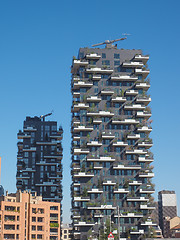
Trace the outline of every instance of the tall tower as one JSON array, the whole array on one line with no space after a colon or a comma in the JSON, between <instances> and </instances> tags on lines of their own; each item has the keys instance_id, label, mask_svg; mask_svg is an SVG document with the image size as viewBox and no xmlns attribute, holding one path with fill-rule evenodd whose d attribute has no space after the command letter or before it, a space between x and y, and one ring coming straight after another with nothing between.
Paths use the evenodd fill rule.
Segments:
<instances>
[{"instance_id":1,"label":"tall tower","mask_svg":"<svg viewBox=\"0 0 180 240\"><path fill-rule=\"evenodd\" d=\"M141 50L129 50L119 49L111 44L107 44L106 48L80 48L78 58L73 57L72 68L72 74L71 89L73 98L71 112L72 110L72 122L71 126L72 136L72 184L71 188L72 198L72 215L74 239L100 239L111 230L116 234L120 230L120 237L130 237L136 239L141 235L149 236L151 233L151 228L154 224L149 217L151 212L154 208L151 194L154 193L154 188L151 182L151 178L155 176L149 163L153 162L153 155L150 150L152 143L152 139L148 136L152 130L151 126L151 109L147 106L151 101L150 95L147 92L150 87L150 83L147 77L149 73L147 66L148 56L143 55Z\"/></svg>"},{"instance_id":2,"label":"tall tower","mask_svg":"<svg viewBox=\"0 0 180 240\"><path fill-rule=\"evenodd\" d=\"M29 190L33 193L37 192L38 195L42 195L43 199L44 200L56 202L61 202L62 198L62 166L61 162L62 158L62 147L61 142L63 134L62 128L57 129L57 122L53 121L46 121L44 116L43 118L35 117L26 117L23 127L23 131L20 130L17 135L19 140L20 140L17 144L18 148L17 161L17 166L16 183L17 189L25 190Z\"/></svg>"},{"instance_id":3,"label":"tall tower","mask_svg":"<svg viewBox=\"0 0 180 240\"><path fill-rule=\"evenodd\" d=\"M170 233L169 220L177 216L177 209L176 196L175 191L172 191L165 190L158 192L158 198L159 216L159 224L160 226L164 237L166 238L170 237Z\"/></svg>"}]
</instances>

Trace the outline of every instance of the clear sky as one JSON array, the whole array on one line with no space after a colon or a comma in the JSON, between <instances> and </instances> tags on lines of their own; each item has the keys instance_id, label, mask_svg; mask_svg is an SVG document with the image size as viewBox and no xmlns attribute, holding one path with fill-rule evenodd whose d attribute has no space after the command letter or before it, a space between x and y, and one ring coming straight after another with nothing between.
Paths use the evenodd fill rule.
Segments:
<instances>
[{"instance_id":1,"label":"clear sky","mask_svg":"<svg viewBox=\"0 0 180 240\"><path fill-rule=\"evenodd\" d=\"M108 39L112 40L121 37L122 32L131 34L126 41L118 43L118 47L128 49L142 49L145 54L151 54L149 63L151 84L150 94L152 95L153 131L151 135L154 141L153 151L155 158L154 167L155 175L154 182L156 186L156 197L159 190L167 189L176 191L180 209L180 159L179 155L180 135L180 75L179 71L180 39L180 16L179 12L180 6L180 0L135 0L126 1L122 0L93 0L89 1L81 0L60 0L1 0L0 5L0 135L0 154L2 158L2 178L1 182L5 189L13 193L16 189L16 177L17 131L23 127L23 121L27 115L31 116L44 114L54 110L54 114L48 120L57 120L64 127L64 134L63 145L64 149L63 166L64 170L63 189L63 213L64 221L68 222L70 218L70 185L71 181L70 172L70 147L71 139L70 132L71 104L70 81L71 77L70 70L73 55L77 55L79 47L89 47L93 44L101 42Z\"/></svg>"}]
</instances>

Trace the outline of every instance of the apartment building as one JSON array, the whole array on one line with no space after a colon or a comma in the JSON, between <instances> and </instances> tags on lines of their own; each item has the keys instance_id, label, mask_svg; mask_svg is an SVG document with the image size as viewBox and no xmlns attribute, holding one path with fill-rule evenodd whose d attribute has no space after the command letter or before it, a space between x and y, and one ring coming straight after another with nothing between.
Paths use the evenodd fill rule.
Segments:
<instances>
[{"instance_id":1,"label":"apartment building","mask_svg":"<svg viewBox=\"0 0 180 240\"><path fill-rule=\"evenodd\" d=\"M115 236L120 233L121 238L127 238L136 239L141 236L147 236L151 235L152 227L156 225L150 218L151 211L155 209L151 195L154 191L154 186L151 181L154 176L152 169L153 155L150 149L152 146L152 140L149 135L152 130L150 116L151 118L151 109L148 105L152 101L148 91L150 84L148 77L149 71L147 67L147 63L149 56L143 54L141 50L131 50L119 49L111 44L107 44L105 48L80 48L78 57L73 57L71 72L72 74L71 89L72 95L72 121L71 125L72 139L72 162L71 166L72 182L71 190L72 198L72 222L74 239L99 239L103 238L105 233L109 234L109 230L114 231Z\"/></svg>"},{"instance_id":2,"label":"apartment building","mask_svg":"<svg viewBox=\"0 0 180 240\"><path fill-rule=\"evenodd\" d=\"M2 240L8 239L29 240L35 239L52 240L60 240L60 203L42 201L42 197L35 195L33 196L30 192L24 191L25 192L18 191L14 194L6 194L6 196L0 196L0 236Z\"/></svg>"},{"instance_id":3,"label":"apartment building","mask_svg":"<svg viewBox=\"0 0 180 240\"><path fill-rule=\"evenodd\" d=\"M61 233L62 237L61 235L61 240L69 240L73 239L72 232L72 226L69 224L62 224L61 227L61 231L62 235Z\"/></svg>"},{"instance_id":4,"label":"apartment building","mask_svg":"<svg viewBox=\"0 0 180 240\"><path fill-rule=\"evenodd\" d=\"M61 143L63 135L62 127L57 128L57 121L46 121L46 117L52 114L48 114L40 117L26 117L23 126L23 131L20 130L17 135L19 140L17 144L18 148L17 159L17 168L16 183L17 189L24 190L30 190L33 195L36 191L38 196L42 194L43 200L57 202L61 202L62 198L62 163L61 165L63 147Z\"/></svg>"},{"instance_id":5,"label":"apartment building","mask_svg":"<svg viewBox=\"0 0 180 240\"><path fill-rule=\"evenodd\" d=\"M177 216L177 207L176 196L175 191L163 190L159 192L158 193L158 198L159 216L159 224L162 230L163 236L166 238L170 237L171 233L170 232L170 222L169 220Z\"/></svg>"}]
</instances>

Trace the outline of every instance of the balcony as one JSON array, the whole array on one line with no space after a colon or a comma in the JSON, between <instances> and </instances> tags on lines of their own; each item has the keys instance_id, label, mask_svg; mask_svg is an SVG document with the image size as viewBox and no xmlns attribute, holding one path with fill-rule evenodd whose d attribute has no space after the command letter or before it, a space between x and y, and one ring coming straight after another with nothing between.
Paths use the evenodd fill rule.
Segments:
<instances>
[{"instance_id":1,"label":"balcony","mask_svg":"<svg viewBox=\"0 0 180 240\"><path fill-rule=\"evenodd\" d=\"M125 213L127 214L122 214L121 217L127 218L125 217L130 218L135 218L135 217L139 218L143 217L143 214L133 213Z\"/></svg>"},{"instance_id":2,"label":"balcony","mask_svg":"<svg viewBox=\"0 0 180 240\"><path fill-rule=\"evenodd\" d=\"M91 54L86 54L86 59L100 59L102 57L96 53L89 53Z\"/></svg>"},{"instance_id":3,"label":"balcony","mask_svg":"<svg viewBox=\"0 0 180 240\"><path fill-rule=\"evenodd\" d=\"M91 194L92 193L93 194L98 193L96 194L101 193L103 193L103 191L98 189L93 188L93 189L86 191Z\"/></svg>"},{"instance_id":4,"label":"balcony","mask_svg":"<svg viewBox=\"0 0 180 240\"><path fill-rule=\"evenodd\" d=\"M86 88L89 88L93 86L93 83L87 82L79 81L76 83L74 83L73 88L75 89L84 88L82 87Z\"/></svg>"},{"instance_id":5,"label":"balcony","mask_svg":"<svg viewBox=\"0 0 180 240\"><path fill-rule=\"evenodd\" d=\"M103 121L99 118L100 119L93 119L93 123L96 124L101 124L102 122Z\"/></svg>"},{"instance_id":6,"label":"balcony","mask_svg":"<svg viewBox=\"0 0 180 240\"><path fill-rule=\"evenodd\" d=\"M114 81L137 81L138 79L138 77L136 76L124 75L120 75L118 76L111 76L111 80Z\"/></svg>"},{"instance_id":7,"label":"balcony","mask_svg":"<svg viewBox=\"0 0 180 240\"><path fill-rule=\"evenodd\" d=\"M150 189L146 188L147 189L143 188L145 189L139 189L139 192L142 193L154 193L156 191L154 189Z\"/></svg>"},{"instance_id":8,"label":"balcony","mask_svg":"<svg viewBox=\"0 0 180 240\"><path fill-rule=\"evenodd\" d=\"M157 224L158 223L154 223L151 221L146 221L143 223L141 223L141 226L156 226Z\"/></svg>"},{"instance_id":9,"label":"balcony","mask_svg":"<svg viewBox=\"0 0 180 240\"><path fill-rule=\"evenodd\" d=\"M85 202L90 201L90 198L88 197L74 197L74 199L73 200L77 202L83 202L81 201Z\"/></svg>"},{"instance_id":10,"label":"balcony","mask_svg":"<svg viewBox=\"0 0 180 240\"><path fill-rule=\"evenodd\" d=\"M144 230L143 229L141 230L130 230L130 234L135 235L139 235L144 234Z\"/></svg>"},{"instance_id":11,"label":"balcony","mask_svg":"<svg viewBox=\"0 0 180 240\"><path fill-rule=\"evenodd\" d=\"M129 193L129 190L122 188L120 189L112 191L116 194L118 194L121 193L119 194L124 193Z\"/></svg>"},{"instance_id":12,"label":"balcony","mask_svg":"<svg viewBox=\"0 0 180 240\"><path fill-rule=\"evenodd\" d=\"M78 148L80 149L74 149L74 155L85 154L87 154L91 151L88 149L84 149Z\"/></svg>"},{"instance_id":13,"label":"balcony","mask_svg":"<svg viewBox=\"0 0 180 240\"><path fill-rule=\"evenodd\" d=\"M136 185L134 186L142 185L142 181L132 181L128 183L130 184L128 185Z\"/></svg>"},{"instance_id":14,"label":"balcony","mask_svg":"<svg viewBox=\"0 0 180 240\"><path fill-rule=\"evenodd\" d=\"M145 82L141 83L136 83L135 86L136 89L141 89L148 90L150 88L150 84L149 84Z\"/></svg>"},{"instance_id":15,"label":"balcony","mask_svg":"<svg viewBox=\"0 0 180 240\"><path fill-rule=\"evenodd\" d=\"M101 75L93 75L92 78L92 80L100 80L101 79Z\"/></svg>"},{"instance_id":16,"label":"balcony","mask_svg":"<svg viewBox=\"0 0 180 240\"><path fill-rule=\"evenodd\" d=\"M139 173L139 177L144 178L150 178L154 177L154 173L146 172L148 173Z\"/></svg>"},{"instance_id":17,"label":"balcony","mask_svg":"<svg viewBox=\"0 0 180 240\"><path fill-rule=\"evenodd\" d=\"M149 97L139 97L137 98L136 99L136 103L144 103L142 104L147 105L151 102L151 98Z\"/></svg>"},{"instance_id":18,"label":"balcony","mask_svg":"<svg viewBox=\"0 0 180 240\"><path fill-rule=\"evenodd\" d=\"M135 73L138 75L141 74L145 77L147 77L147 75L151 72L149 70L137 69L135 69Z\"/></svg>"},{"instance_id":19,"label":"balcony","mask_svg":"<svg viewBox=\"0 0 180 240\"><path fill-rule=\"evenodd\" d=\"M109 74L113 73L113 69L109 69L105 68L106 69L100 68L90 68L85 70L87 71L85 72L90 73L104 73Z\"/></svg>"},{"instance_id":20,"label":"balcony","mask_svg":"<svg viewBox=\"0 0 180 240\"><path fill-rule=\"evenodd\" d=\"M144 210L148 209L146 210L153 210L157 208L153 206L144 205L140 205L140 209Z\"/></svg>"},{"instance_id":21,"label":"balcony","mask_svg":"<svg viewBox=\"0 0 180 240\"><path fill-rule=\"evenodd\" d=\"M74 174L74 177L77 178L85 178L83 177L89 178L94 177L94 174L93 173L79 172L78 174Z\"/></svg>"},{"instance_id":22,"label":"balcony","mask_svg":"<svg viewBox=\"0 0 180 240\"><path fill-rule=\"evenodd\" d=\"M89 64L89 62L88 61L78 60L74 59L73 61L73 65L76 66L84 66Z\"/></svg>"},{"instance_id":23,"label":"balcony","mask_svg":"<svg viewBox=\"0 0 180 240\"><path fill-rule=\"evenodd\" d=\"M83 227L88 226L93 226L96 224L92 222L77 222L79 223L75 223L74 226L77 227L81 227L79 226Z\"/></svg>"},{"instance_id":24,"label":"balcony","mask_svg":"<svg viewBox=\"0 0 180 240\"><path fill-rule=\"evenodd\" d=\"M37 131L37 129L33 127L25 127L24 126L23 131L33 132Z\"/></svg>"},{"instance_id":25,"label":"balcony","mask_svg":"<svg viewBox=\"0 0 180 240\"><path fill-rule=\"evenodd\" d=\"M87 101L90 102L97 102L101 101L101 98L96 96L90 96L92 97L87 97Z\"/></svg>"},{"instance_id":26,"label":"balcony","mask_svg":"<svg viewBox=\"0 0 180 240\"><path fill-rule=\"evenodd\" d=\"M126 100L126 98L124 97L114 97L116 98L112 98L111 101L114 102L125 102Z\"/></svg>"},{"instance_id":27,"label":"balcony","mask_svg":"<svg viewBox=\"0 0 180 240\"><path fill-rule=\"evenodd\" d=\"M140 134L129 134L127 137L127 139L139 139L140 138Z\"/></svg>"},{"instance_id":28,"label":"balcony","mask_svg":"<svg viewBox=\"0 0 180 240\"><path fill-rule=\"evenodd\" d=\"M87 142L87 146L98 146L98 147L102 146L102 143L101 143L97 141L92 141L88 143Z\"/></svg>"},{"instance_id":29,"label":"balcony","mask_svg":"<svg viewBox=\"0 0 180 240\"><path fill-rule=\"evenodd\" d=\"M135 104L133 105L125 105L124 108L126 110L144 110L145 108L145 106L143 106L140 104Z\"/></svg>"},{"instance_id":30,"label":"balcony","mask_svg":"<svg viewBox=\"0 0 180 240\"><path fill-rule=\"evenodd\" d=\"M36 151L36 147L32 147L30 148L25 148L24 147L23 152L35 152Z\"/></svg>"},{"instance_id":31,"label":"balcony","mask_svg":"<svg viewBox=\"0 0 180 240\"><path fill-rule=\"evenodd\" d=\"M115 135L110 131L105 131L107 132L102 132L102 138L105 139L114 139L115 137Z\"/></svg>"},{"instance_id":32,"label":"balcony","mask_svg":"<svg viewBox=\"0 0 180 240\"><path fill-rule=\"evenodd\" d=\"M89 105L84 103L79 103L75 105L74 104L74 109L72 110L77 111L79 111L81 109L88 109L89 107Z\"/></svg>"},{"instance_id":33,"label":"balcony","mask_svg":"<svg viewBox=\"0 0 180 240\"><path fill-rule=\"evenodd\" d=\"M87 132L92 131L93 131L93 127L79 126L75 128L74 127L74 132L89 131Z\"/></svg>"},{"instance_id":34,"label":"balcony","mask_svg":"<svg viewBox=\"0 0 180 240\"><path fill-rule=\"evenodd\" d=\"M137 130L139 132L146 132L150 133L152 131L152 127L144 126L142 127L138 127Z\"/></svg>"},{"instance_id":35,"label":"balcony","mask_svg":"<svg viewBox=\"0 0 180 240\"><path fill-rule=\"evenodd\" d=\"M114 162L115 160L115 158L108 157L102 156L104 157L96 158L87 158L87 161L97 162L95 161L100 162Z\"/></svg>"},{"instance_id":36,"label":"balcony","mask_svg":"<svg viewBox=\"0 0 180 240\"><path fill-rule=\"evenodd\" d=\"M125 93L125 95L138 95L138 91L136 90L126 90Z\"/></svg>"},{"instance_id":37,"label":"balcony","mask_svg":"<svg viewBox=\"0 0 180 240\"><path fill-rule=\"evenodd\" d=\"M143 157L139 157L138 160L140 162L149 162L150 163L154 161L154 159Z\"/></svg>"},{"instance_id":38,"label":"balcony","mask_svg":"<svg viewBox=\"0 0 180 240\"><path fill-rule=\"evenodd\" d=\"M113 147L114 146L120 147L118 146L122 147L121 146L123 147L128 146L128 143L126 143L122 141L118 141L115 143L113 143Z\"/></svg>"},{"instance_id":39,"label":"balcony","mask_svg":"<svg viewBox=\"0 0 180 240\"><path fill-rule=\"evenodd\" d=\"M106 182L103 182L103 185L116 185L116 183L111 180L107 180Z\"/></svg>"},{"instance_id":40,"label":"balcony","mask_svg":"<svg viewBox=\"0 0 180 240\"><path fill-rule=\"evenodd\" d=\"M131 150L126 150L125 154L135 154L140 155L148 153L147 152L147 151L140 149L133 149Z\"/></svg>"},{"instance_id":41,"label":"balcony","mask_svg":"<svg viewBox=\"0 0 180 240\"><path fill-rule=\"evenodd\" d=\"M139 202L137 201L141 202L145 202L149 201L149 198L143 197L127 197L127 201L132 201Z\"/></svg>"},{"instance_id":42,"label":"balcony","mask_svg":"<svg viewBox=\"0 0 180 240\"><path fill-rule=\"evenodd\" d=\"M101 91L101 95L110 95L114 94L114 91L110 90L104 90L106 89L102 90Z\"/></svg>"},{"instance_id":43,"label":"balcony","mask_svg":"<svg viewBox=\"0 0 180 240\"><path fill-rule=\"evenodd\" d=\"M20 131L19 132L17 135L18 139L31 138L31 135L28 134Z\"/></svg>"},{"instance_id":44,"label":"balcony","mask_svg":"<svg viewBox=\"0 0 180 240\"><path fill-rule=\"evenodd\" d=\"M142 112L138 112L136 113L136 117L144 118L148 118L147 119L151 117L153 115L149 112L146 111Z\"/></svg>"},{"instance_id":45,"label":"balcony","mask_svg":"<svg viewBox=\"0 0 180 240\"><path fill-rule=\"evenodd\" d=\"M141 166L139 165L126 165L128 166L123 165L119 165L117 166L113 166L113 169L123 169L121 170L128 169L137 169L135 170L141 169Z\"/></svg>"},{"instance_id":46,"label":"balcony","mask_svg":"<svg viewBox=\"0 0 180 240\"><path fill-rule=\"evenodd\" d=\"M125 119L123 120L112 120L112 124L137 124L140 122L134 119Z\"/></svg>"},{"instance_id":47,"label":"balcony","mask_svg":"<svg viewBox=\"0 0 180 240\"><path fill-rule=\"evenodd\" d=\"M112 113L108 111L101 111L97 112L89 112L88 111L87 116L114 116L114 113Z\"/></svg>"},{"instance_id":48,"label":"balcony","mask_svg":"<svg viewBox=\"0 0 180 240\"><path fill-rule=\"evenodd\" d=\"M138 147L141 147L150 148L154 145L152 143L148 142L140 142L142 143L138 143Z\"/></svg>"},{"instance_id":49,"label":"balcony","mask_svg":"<svg viewBox=\"0 0 180 240\"><path fill-rule=\"evenodd\" d=\"M140 54L136 55L135 54L134 60L141 61L145 64L149 59L149 56L148 55L144 55L144 56Z\"/></svg>"},{"instance_id":50,"label":"balcony","mask_svg":"<svg viewBox=\"0 0 180 240\"><path fill-rule=\"evenodd\" d=\"M102 210L111 209L113 210L118 208L116 206L114 207L111 205L102 205L100 206L88 206L89 211L90 209L93 210L99 210L99 209L101 210L104 209Z\"/></svg>"},{"instance_id":51,"label":"balcony","mask_svg":"<svg viewBox=\"0 0 180 240\"><path fill-rule=\"evenodd\" d=\"M125 67L129 68L132 67L132 68L143 67L144 64L142 62L138 62L134 61L136 62L130 61L128 62L123 62L122 66Z\"/></svg>"}]
</instances>

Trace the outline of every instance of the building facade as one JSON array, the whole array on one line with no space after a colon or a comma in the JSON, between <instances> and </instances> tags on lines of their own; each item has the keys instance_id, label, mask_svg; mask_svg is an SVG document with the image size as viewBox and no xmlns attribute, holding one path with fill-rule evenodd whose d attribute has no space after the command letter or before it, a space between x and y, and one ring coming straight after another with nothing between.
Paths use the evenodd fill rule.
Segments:
<instances>
[{"instance_id":1,"label":"building facade","mask_svg":"<svg viewBox=\"0 0 180 240\"><path fill-rule=\"evenodd\" d=\"M72 195L72 220L74 239L94 239L103 237L110 230L117 234L119 230L121 237L135 239L141 235L150 236L151 227L155 225L149 217L151 212L154 208L151 194L154 193L154 186L151 182L151 178L155 176L149 163L153 162L153 155L150 150L152 143L152 139L148 136L152 130L151 125L151 110L148 105L151 101L151 96L147 93L150 87L150 83L147 77L149 73L147 66L148 56L143 55L141 50L129 50L119 49L115 46L109 44L104 48L80 48L78 58L74 57L71 70L72 74L71 90L73 99L72 104L72 122L71 126L72 136L72 163L71 167L72 179L71 193Z\"/></svg>"},{"instance_id":2,"label":"building facade","mask_svg":"<svg viewBox=\"0 0 180 240\"><path fill-rule=\"evenodd\" d=\"M61 240L72 240L73 239L72 232L72 226L68 224L62 224L61 227L61 231L62 235L61 233L62 237L61 235Z\"/></svg>"},{"instance_id":3,"label":"building facade","mask_svg":"<svg viewBox=\"0 0 180 240\"><path fill-rule=\"evenodd\" d=\"M63 134L62 128L57 129L57 122L53 121L46 121L44 117L26 117L23 127L23 131L19 131L18 135L18 139L20 140L17 144L18 148L17 161L17 168L16 183L17 189L24 190L29 190L33 193L37 192L37 195L42 195L43 200L57 202L61 202L62 198L62 166L61 162L62 158L62 147L61 142Z\"/></svg>"},{"instance_id":4,"label":"building facade","mask_svg":"<svg viewBox=\"0 0 180 240\"><path fill-rule=\"evenodd\" d=\"M172 191L165 190L158 192L158 198L159 216L159 224L162 230L163 235L165 238L170 237L170 219L176 217L177 215L177 207L176 196L175 191Z\"/></svg>"},{"instance_id":5,"label":"building facade","mask_svg":"<svg viewBox=\"0 0 180 240\"><path fill-rule=\"evenodd\" d=\"M6 194L6 196L0 196L0 207L1 205L0 212L0 236L2 240L8 239L29 240L35 239L52 240L60 240L60 203L56 203L52 202L42 201L42 197L37 197L35 193L34 197L30 192L24 191L23 193L19 191L15 194Z\"/></svg>"}]
</instances>

